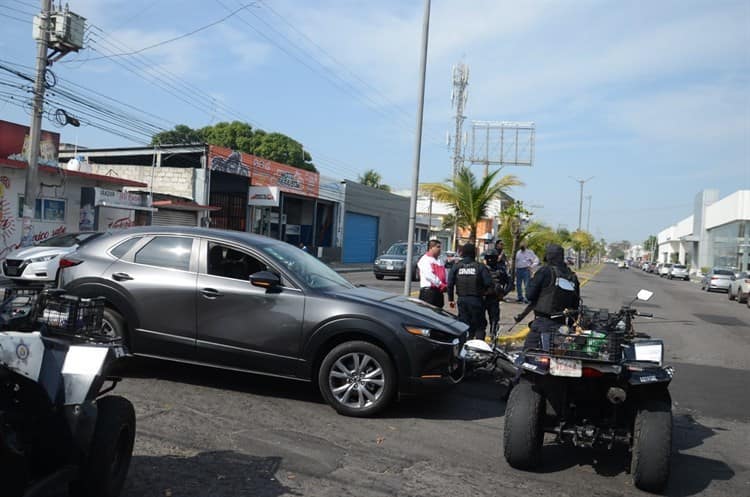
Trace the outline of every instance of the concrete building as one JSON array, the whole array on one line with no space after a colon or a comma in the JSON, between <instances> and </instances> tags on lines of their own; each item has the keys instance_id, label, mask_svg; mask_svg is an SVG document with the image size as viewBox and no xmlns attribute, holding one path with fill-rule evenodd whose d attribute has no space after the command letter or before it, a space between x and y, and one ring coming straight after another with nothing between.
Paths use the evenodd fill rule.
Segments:
<instances>
[{"instance_id":1,"label":"concrete building","mask_svg":"<svg viewBox=\"0 0 750 497\"><path fill-rule=\"evenodd\" d=\"M367 186L346 179L343 183L345 190L343 220L342 263L371 263L393 243L407 240L409 229L409 214L410 199L405 197Z\"/></svg>"},{"instance_id":2,"label":"concrete building","mask_svg":"<svg viewBox=\"0 0 750 497\"><path fill-rule=\"evenodd\" d=\"M659 246L657 259L661 262L677 262L689 265L693 273L703 268L720 266L746 270L750 268L750 190L740 190L720 199L718 190L703 190L696 195L692 214L659 232L657 236Z\"/></svg>"}]
</instances>

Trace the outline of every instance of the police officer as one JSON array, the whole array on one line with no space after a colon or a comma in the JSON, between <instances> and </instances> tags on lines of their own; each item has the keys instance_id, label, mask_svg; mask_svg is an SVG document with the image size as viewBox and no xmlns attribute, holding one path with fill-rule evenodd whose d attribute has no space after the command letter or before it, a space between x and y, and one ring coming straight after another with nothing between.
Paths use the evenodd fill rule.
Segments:
<instances>
[{"instance_id":1,"label":"police officer","mask_svg":"<svg viewBox=\"0 0 750 497\"><path fill-rule=\"evenodd\" d=\"M492 280L492 284L484 297L484 306L488 317L490 328L490 334L493 338L496 337L499 325L500 315L500 309L499 302L504 297L507 280L507 276L500 264L498 250L491 248L484 252L483 257Z\"/></svg>"},{"instance_id":2,"label":"police officer","mask_svg":"<svg viewBox=\"0 0 750 497\"><path fill-rule=\"evenodd\" d=\"M454 289L458 294L458 316L459 320L469 325L469 339L484 339L486 323L484 305L484 297L493 283L487 267L476 261L476 248L472 243L466 243L462 249L462 260L452 267L448 277L448 286L447 290L450 308L455 308L454 295Z\"/></svg>"},{"instance_id":3,"label":"police officer","mask_svg":"<svg viewBox=\"0 0 750 497\"><path fill-rule=\"evenodd\" d=\"M535 317L530 326L530 331L525 341L524 348L549 348L549 342L548 336L565 323L565 317L560 315L566 309L578 309L580 300L580 286L577 276L564 261L564 252L562 246L550 243L547 247L544 259L545 264L535 273L528 287L527 296L534 310Z\"/></svg>"}]
</instances>

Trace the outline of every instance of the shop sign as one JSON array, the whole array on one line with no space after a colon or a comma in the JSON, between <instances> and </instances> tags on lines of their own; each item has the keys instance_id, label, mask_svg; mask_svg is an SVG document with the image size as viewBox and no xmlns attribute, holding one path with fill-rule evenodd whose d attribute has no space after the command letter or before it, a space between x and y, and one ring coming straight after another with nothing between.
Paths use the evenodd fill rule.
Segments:
<instances>
[{"instance_id":1,"label":"shop sign","mask_svg":"<svg viewBox=\"0 0 750 497\"><path fill-rule=\"evenodd\" d=\"M150 198L146 195L127 192L109 190L95 187L95 197L94 206L103 206L126 209L148 209L151 207Z\"/></svg>"},{"instance_id":2,"label":"shop sign","mask_svg":"<svg viewBox=\"0 0 750 497\"><path fill-rule=\"evenodd\" d=\"M255 206L261 206L270 207L279 205L279 187L259 186L250 186L248 194L248 205Z\"/></svg>"}]
</instances>

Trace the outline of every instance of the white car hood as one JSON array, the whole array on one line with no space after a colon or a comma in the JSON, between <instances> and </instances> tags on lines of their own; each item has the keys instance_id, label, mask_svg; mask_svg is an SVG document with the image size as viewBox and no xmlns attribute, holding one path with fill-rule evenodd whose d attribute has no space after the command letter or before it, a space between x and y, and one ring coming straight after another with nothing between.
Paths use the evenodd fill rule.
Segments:
<instances>
[{"instance_id":1,"label":"white car hood","mask_svg":"<svg viewBox=\"0 0 750 497\"><path fill-rule=\"evenodd\" d=\"M31 247L23 247L12 252L6 257L7 259L22 260L47 256L66 254L72 252L76 249L76 246L70 247L51 247L33 246Z\"/></svg>"}]
</instances>

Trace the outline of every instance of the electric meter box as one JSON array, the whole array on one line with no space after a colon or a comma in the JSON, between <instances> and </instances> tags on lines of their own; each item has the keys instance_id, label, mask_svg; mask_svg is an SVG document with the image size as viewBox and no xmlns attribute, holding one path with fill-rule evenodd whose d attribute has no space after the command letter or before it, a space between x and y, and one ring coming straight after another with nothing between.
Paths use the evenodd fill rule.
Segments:
<instances>
[{"instance_id":1,"label":"electric meter box","mask_svg":"<svg viewBox=\"0 0 750 497\"><path fill-rule=\"evenodd\" d=\"M66 51L76 51L84 47L85 18L69 11L63 12L50 12L50 19L51 26L49 42L52 48L62 49ZM33 22L33 37L37 40L41 39L41 26L42 22L40 16L35 16Z\"/></svg>"}]
</instances>

